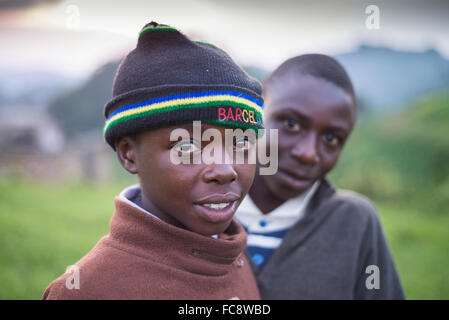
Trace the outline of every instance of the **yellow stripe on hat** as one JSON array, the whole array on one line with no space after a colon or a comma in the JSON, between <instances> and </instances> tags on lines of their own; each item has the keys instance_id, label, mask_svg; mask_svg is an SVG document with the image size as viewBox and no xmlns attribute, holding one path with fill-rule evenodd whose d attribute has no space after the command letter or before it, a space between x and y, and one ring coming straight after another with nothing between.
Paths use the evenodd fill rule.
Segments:
<instances>
[{"instance_id":1,"label":"yellow stripe on hat","mask_svg":"<svg viewBox=\"0 0 449 320\"><path fill-rule=\"evenodd\" d=\"M249 107L254 109L262 115L263 113L262 108L255 103L247 99L230 95L215 95L217 96L195 97L178 99L154 103L152 104L139 107L123 111L117 114L112 117L104 124L106 128L112 122L124 117L148 111L153 110L161 109L178 105L193 104L205 103L210 102L224 102L229 101L246 105Z\"/></svg>"}]
</instances>

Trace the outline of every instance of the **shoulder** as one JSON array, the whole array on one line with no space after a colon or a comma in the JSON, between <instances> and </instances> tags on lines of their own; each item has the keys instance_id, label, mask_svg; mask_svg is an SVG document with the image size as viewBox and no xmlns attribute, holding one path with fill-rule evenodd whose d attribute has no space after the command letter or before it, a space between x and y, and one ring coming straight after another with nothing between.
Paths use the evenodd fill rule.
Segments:
<instances>
[{"instance_id":1,"label":"shoulder","mask_svg":"<svg viewBox=\"0 0 449 320\"><path fill-rule=\"evenodd\" d=\"M334 205L334 213L338 213L338 217L343 218L347 222L351 221L360 227L362 226L369 227L376 227L380 225L378 212L373 202L365 196L353 191L341 189L336 189L335 193L328 200Z\"/></svg>"},{"instance_id":2,"label":"shoulder","mask_svg":"<svg viewBox=\"0 0 449 320\"><path fill-rule=\"evenodd\" d=\"M82 299L86 299L86 297L82 296L76 285L76 279L70 279L68 273L65 273L50 283L45 290L42 296L42 300L67 300Z\"/></svg>"},{"instance_id":3,"label":"shoulder","mask_svg":"<svg viewBox=\"0 0 449 320\"><path fill-rule=\"evenodd\" d=\"M42 295L42 299L47 300L103 299L108 298L111 293L106 289L110 288L112 283L123 276L123 272L126 262L131 257L127 253L111 246L107 243L107 239L105 236L97 243L95 247L77 262L67 268L66 272L61 275L49 284Z\"/></svg>"},{"instance_id":4,"label":"shoulder","mask_svg":"<svg viewBox=\"0 0 449 320\"><path fill-rule=\"evenodd\" d=\"M370 199L365 196L353 191L342 189L337 189L334 196L337 201L339 201L342 205L346 206L359 214L366 215L377 215L377 210L374 204Z\"/></svg>"}]
</instances>

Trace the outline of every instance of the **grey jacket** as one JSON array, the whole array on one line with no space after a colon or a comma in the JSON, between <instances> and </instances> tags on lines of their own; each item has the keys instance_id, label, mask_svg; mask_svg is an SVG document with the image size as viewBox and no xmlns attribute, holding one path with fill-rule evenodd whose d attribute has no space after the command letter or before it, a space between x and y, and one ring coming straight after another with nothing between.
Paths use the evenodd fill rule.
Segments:
<instances>
[{"instance_id":1,"label":"grey jacket","mask_svg":"<svg viewBox=\"0 0 449 320\"><path fill-rule=\"evenodd\" d=\"M320 186L308 205L305 216L287 232L280 246L261 269L252 264L259 287L262 299L405 299L404 294L396 268L375 208L369 200L362 196L353 192L334 189L326 180L322 180Z\"/></svg>"}]
</instances>

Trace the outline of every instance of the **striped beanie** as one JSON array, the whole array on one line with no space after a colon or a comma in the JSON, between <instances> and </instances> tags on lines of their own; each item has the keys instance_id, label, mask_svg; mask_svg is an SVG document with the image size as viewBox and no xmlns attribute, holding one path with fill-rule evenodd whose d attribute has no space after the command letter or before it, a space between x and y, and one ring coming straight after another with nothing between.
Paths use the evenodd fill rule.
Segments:
<instances>
[{"instance_id":1,"label":"striped beanie","mask_svg":"<svg viewBox=\"0 0 449 320\"><path fill-rule=\"evenodd\" d=\"M105 105L104 112L106 119L104 130L104 138L114 150L116 139L122 136L159 127L180 124L198 120L208 123L245 129L251 128L256 131L263 127L263 100L261 94L262 88L260 82L250 76L233 61L224 51L209 43L191 40L173 27L151 22L140 31L137 46L120 63L113 82L112 99Z\"/></svg>"}]
</instances>

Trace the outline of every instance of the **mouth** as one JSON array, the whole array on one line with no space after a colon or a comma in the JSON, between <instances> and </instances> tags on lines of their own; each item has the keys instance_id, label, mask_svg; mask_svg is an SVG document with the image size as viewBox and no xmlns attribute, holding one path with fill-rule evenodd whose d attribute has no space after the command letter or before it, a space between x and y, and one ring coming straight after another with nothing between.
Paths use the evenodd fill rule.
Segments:
<instances>
[{"instance_id":1,"label":"mouth","mask_svg":"<svg viewBox=\"0 0 449 320\"><path fill-rule=\"evenodd\" d=\"M221 203L208 203L202 204L202 206L215 210L222 210L229 206L233 202L225 202Z\"/></svg>"},{"instance_id":2,"label":"mouth","mask_svg":"<svg viewBox=\"0 0 449 320\"><path fill-rule=\"evenodd\" d=\"M313 177L309 175L301 173L298 173L287 169L281 168L279 168L279 171L283 172L283 173L288 175L298 180L313 180Z\"/></svg>"},{"instance_id":3,"label":"mouth","mask_svg":"<svg viewBox=\"0 0 449 320\"><path fill-rule=\"evenodd\" d=\"M194 206L199 216L211 223L221 223L230 220L233 216L237 208L240 198L240 196L234 193L227 193L225 194L213 194L203 198L198 201L194 202Z\"/></svg>"},{"instance_id":4,"label":"mouth","mask_svg":"<svg viewBox=\"0 0 449 320\"><path fill-rule=\"evenodd\" d=\"M314 179L315 178L306 175L302 175L286 170L279 168L278 173L280 173L280 176L283 181L291 188L296 189L301 189L310 184Z\"/></svg>"}]
</instances>

